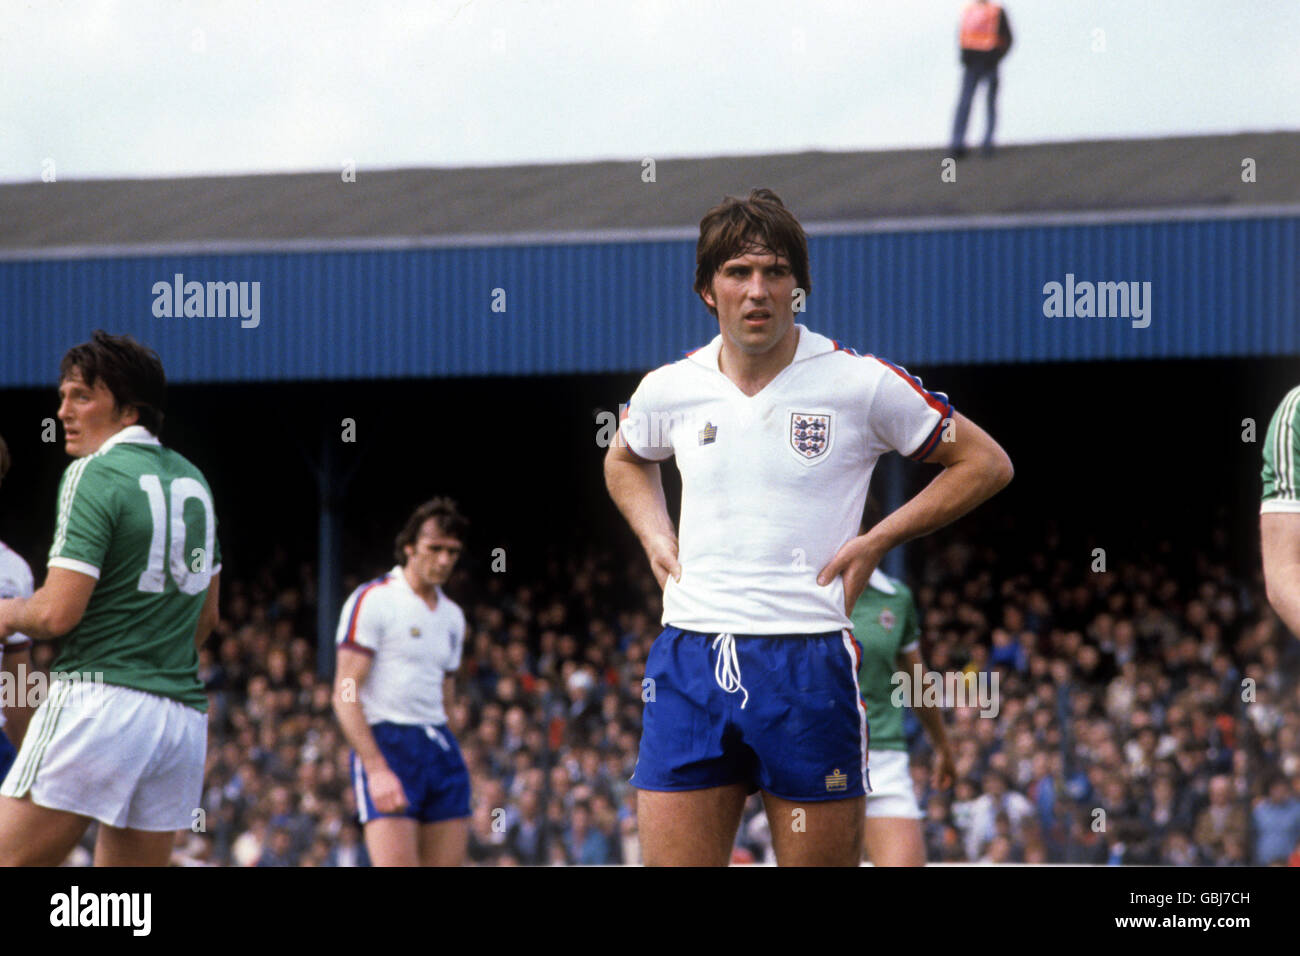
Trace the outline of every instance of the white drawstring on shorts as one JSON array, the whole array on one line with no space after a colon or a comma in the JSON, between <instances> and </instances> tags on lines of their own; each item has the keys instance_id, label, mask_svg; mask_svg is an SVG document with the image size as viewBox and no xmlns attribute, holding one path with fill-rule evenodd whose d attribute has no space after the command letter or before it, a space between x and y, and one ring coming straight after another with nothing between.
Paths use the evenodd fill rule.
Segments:
<instances>
[{"instance_id":1,"label":"white drawstring on shorts","mask_svg":"<svg viewBox=\"0 0 1300 956\"><path fill-rule=\"evenodd\" d=\"M733 693L738 689L745 695L740 709L744 709L748 695L741 682L741 674L733 635L728 633L720 633L712 644L716 650L721 645L715 666L715 680L726 693Z\"/></svg>"}]
</instances>

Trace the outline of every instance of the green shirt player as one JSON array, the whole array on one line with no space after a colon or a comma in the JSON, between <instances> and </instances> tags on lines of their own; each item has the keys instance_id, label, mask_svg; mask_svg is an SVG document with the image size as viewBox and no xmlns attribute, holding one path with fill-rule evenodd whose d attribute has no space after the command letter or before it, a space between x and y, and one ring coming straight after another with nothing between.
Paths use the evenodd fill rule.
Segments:
<instances>
[{"instance_id":1,"label":"green shirt player","mask_svg":"<svg viewBox=\"0 0 1300 956\"><path fill-rule=\"evenodd\" d=\"M868 859L877 866L920 866L925 864L925 848L921 825L922 814L915 797L903 724L903 708L896 703L896 688L900 686L895 674L905 674L908 690L914 686L914 676L924 670L920 647L920 623L912 594L905 584L875 569L851 614L855 638L863 650L858 675L869 724L868 764L871 787L866 802L865 851ZM937 761L933 777L935 787L950 787L954 773L952 753L939 709L919 706L915 710L936 752Z\"/></svg>"},{"instance_id":2,"label":"green shirt player","mask_svg":"<svg viewBox=\"0 0 1300 956\"><path fill-rule=\"evenodd\" d=\"M1264 442L1263 487L1260 520L1263 566L1268 600L1292 634L1300 638L1300 385L1285 396L1272 417Z\"/></svg>"},{"instance_id":3,"label":"green shirt player","mask_svg":"<svg viewBox=\"0 0 1300 956\"><path fill-rule=\"evenodd\" d=\"M29 598L0 601L0 638L18 630L37 640L63 637L47 697L35 713L14 764L0 788L0 865L57 865L67 856L92 820L99 820L95 865L166 865L177 829L189 829L200 803L206 744L207 700L197 673L197 647L216 625L220 559L211 494L203 474L183 457L159 444L166 379L158 356L130 338L96 331L91 341L70 349L61 363L58 416L65 429L66 451L76 459L66 470L59 488L56 525L45 584Z\"/></svg>"}]
</instances>

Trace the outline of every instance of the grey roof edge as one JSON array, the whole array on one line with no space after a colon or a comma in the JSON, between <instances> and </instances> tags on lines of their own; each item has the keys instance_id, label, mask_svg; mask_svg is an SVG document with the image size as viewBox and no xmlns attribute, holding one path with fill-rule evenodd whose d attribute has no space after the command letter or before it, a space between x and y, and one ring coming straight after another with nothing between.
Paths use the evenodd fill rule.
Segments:
<instances>
[{"instance_id":1,"label":"grey roof edge","mask_svg":"<svg viewBox=\"0 0 1300 956\"><path fill-rule=\"evenodd\" d=\"M514 170L561 170L599 166L639 165L651 157L657 164L779 160L806 157L845 157L889 155L945 156L951 151L946 144L935 142L869 148L833 147L812 145L777 151L721 153L608 155L574 159L523 161L486 161L470 165L397 163L390 165L357 164L358 174L499 173ZM1299 128L1278 126L1269 128L1170 133L1157 135L1119 135L1060 139L999 141L999 148L1008 153L1038 148L1091 147L1111 147L1120 145L1219 141L1248 137L1293 136L1300 132ZM70 179L60 178L60 182L83 184L131 184L205 180L337 177L340 170L337 164L309 169L263 171L253 170L220 171L212 170L173 175L92 175ZM0 179L0 188L43 184L39 176L25 179Z\"/></svg>"}]
</instances>

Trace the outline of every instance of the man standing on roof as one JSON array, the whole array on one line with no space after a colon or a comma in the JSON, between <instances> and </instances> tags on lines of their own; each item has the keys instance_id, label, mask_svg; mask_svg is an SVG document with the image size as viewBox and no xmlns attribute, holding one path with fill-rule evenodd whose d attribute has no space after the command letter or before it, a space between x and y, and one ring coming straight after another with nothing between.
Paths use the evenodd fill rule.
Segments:
<instances>
[{"instance_id":1,"label":"man standing on roof","mask_svg":"<svg viewBox=\"0 0 1300 956\"><path fill-rule=\"evenodd\" d=\"M960 33L961 58L964 68L963 82L952 133L951 150L954 157L963 158L967 152L964 143L968 119L977 87L982 82L987 82L987 125L982 147L984 155L991 155L996 116L996 99L998 87L998 64L1012 46L1012 36L1008 17L1001 6L988 0L976 0L967 5L962 14Z\"/></svg>"}]
</instances>

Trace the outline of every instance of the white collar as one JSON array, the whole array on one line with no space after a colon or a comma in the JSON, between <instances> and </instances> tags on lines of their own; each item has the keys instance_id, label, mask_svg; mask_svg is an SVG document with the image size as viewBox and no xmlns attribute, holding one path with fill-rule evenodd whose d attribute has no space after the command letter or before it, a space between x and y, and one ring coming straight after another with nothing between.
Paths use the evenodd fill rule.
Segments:
<instances>
[{"instance_id":1,"label":"white collar","mask_svg":"<svg viewBox=\"0 0 1300 956\"><path fill-rule=\"evenodd\" d=\"M810 330L797 322L795 326L799 331L797 346L791 364L822 354L835 351L836 346L833 340ZM720 332L711 342L686 356L690 360L721 374L718 360L722 344L722 336Z\"/></svg>"},{"instance_id":2,"label":"white collar","mask_svg":"<svg viewBox=\"0 0 1300 956\"><path fill-rule=\"evenodd\" d=\"M873 571L868 583L869 586L890 595L897 593L897 589L890 579L877 567Z\"/></svg>"},{"instance_id":3,"label":"white collar","mask_svg":"<svg viewBox=\"0 0 1300 956\"><path fill-rule=\"evenodd\" d=\"M390 573L391 579L410 594L424 602L424 598L414 589L405 575L405 568L401 565L395 565ZM438 601L440 607L444 596L440 586L436 590Z\"/></svg>"},{"instance_id":4,"label":"white collar","mask_svg":"<svg viewBox=\"0 0 1300 956\"><path fill-rule=\"evenodd\" d=\"M94 454L99 454L120 443L133 443L157 445L161 445L160 440L143 426L138 424L125 427L104 441Z\"/></svg>"}]
</instances>

